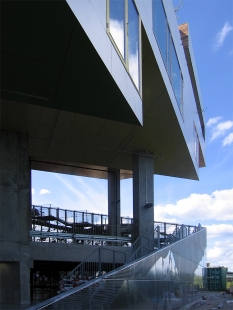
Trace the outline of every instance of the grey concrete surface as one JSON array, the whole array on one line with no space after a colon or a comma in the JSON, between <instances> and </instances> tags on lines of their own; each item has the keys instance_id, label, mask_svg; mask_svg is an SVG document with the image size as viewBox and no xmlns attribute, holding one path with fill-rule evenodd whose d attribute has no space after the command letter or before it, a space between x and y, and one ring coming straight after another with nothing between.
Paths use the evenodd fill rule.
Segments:
<instances>
[{"instance_id":1,"label":"grey concrete surface","mask_svg":"<svg viewBox=\"0 0 233 310\"><path fill-rule=\"evenodd\" d=\"M110 235L116 236L120 236L120 215L121 211L120 202L120 170L118 169L108 169L108 218L111 231L110 230Z\"/></svg>"},{"instance_id":2,"label":"grey concrete surface","mask_svg":"<svg viewBox=\"0 0 233 310\"><path fill-rule=\"evenodd\" d=\"M152 250L154 246L154 234L153 236L154 228L154 178L153 174L154 168L154 159L152 154L140 153L133 156L133 221L133 225L134 241L140 236L148 237L150 241L149 246Z\"/></svg>"},{"instance_id":3,"label":"grey concrete surface","mask_svg":"<svg viewBox=\"0 0 233 310\"><path fill-rule=\"evenodd\" d=\"M8 303L30 303L30 259L29 238L30 216L30 173L28 151L28 139L27 134L1 131L0 144L1 142L1 159L0 163L1 167L1 184L0 223L1 223L0 230L1 249L0 254L0 273L1 301Z\"/></svg>"}]
</instances>

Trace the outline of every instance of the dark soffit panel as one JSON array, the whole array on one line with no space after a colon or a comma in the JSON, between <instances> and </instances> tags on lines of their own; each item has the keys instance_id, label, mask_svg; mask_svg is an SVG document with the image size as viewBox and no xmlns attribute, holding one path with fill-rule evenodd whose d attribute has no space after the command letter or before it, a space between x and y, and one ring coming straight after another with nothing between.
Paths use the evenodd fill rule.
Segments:
<instances>
[{"instance_id":1,"label":"dark soffit panel","mask_svg":"<svg viewBox=\"0 0 233 310\"><path fill-rule=\"evenodd\" d=\"M5 99L48 107L88 115L139 125L140 123L109 72L71 10L65 1L3 1L1 9L2 36L1 41L1 56L2 60L1 77L1 97Z\"/></svg>"}]
</instances>

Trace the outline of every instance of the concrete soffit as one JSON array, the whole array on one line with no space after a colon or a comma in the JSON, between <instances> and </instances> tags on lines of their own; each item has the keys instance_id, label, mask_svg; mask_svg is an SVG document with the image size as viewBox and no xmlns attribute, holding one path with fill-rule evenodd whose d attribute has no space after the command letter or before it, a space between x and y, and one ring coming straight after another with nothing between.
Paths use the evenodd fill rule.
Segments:
<instances>
[{"instance_id":1,"label":"concrete soffit","mask_svg":"<svg viewBox=\"0 0 233 310\"><path fill-rule=\"evenodd\" d=\"M2 39L1 54L2 60L1 129L11 131L27 133L29 138L29 154L33 169L43 170L78 175L106 178L106 172L108 168L121 169L121 178L132 177L132 155L140 150L154 155L154 173L164 175L194 179L198 178L187 144L180 126L151 46L145 31L142 25L142 55L143 127L140 123L108 70L66 2L62 1L28 1L10 2L5 1L2 5L1 19L2 23Z\"/></svg>"}]
</instances>

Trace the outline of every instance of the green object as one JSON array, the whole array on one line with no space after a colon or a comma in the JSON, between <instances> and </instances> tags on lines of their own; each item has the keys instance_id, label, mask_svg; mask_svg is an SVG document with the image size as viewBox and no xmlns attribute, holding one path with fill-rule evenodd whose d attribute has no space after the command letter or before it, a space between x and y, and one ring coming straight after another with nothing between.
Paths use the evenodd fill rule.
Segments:
<instances>
[{"instance_id":1,"label":"green object","mask_svg":"<svg viewBox=\"0 0 233 310\"><path fill-rule=\"evenodd\" d=\"M204 279L205 285L205 289L212 291L225 291L226 289L226 278L227 268L223 267L212 267L210 268L204 268L204 273L205 281Z\"/></svg>"}]
</instances>

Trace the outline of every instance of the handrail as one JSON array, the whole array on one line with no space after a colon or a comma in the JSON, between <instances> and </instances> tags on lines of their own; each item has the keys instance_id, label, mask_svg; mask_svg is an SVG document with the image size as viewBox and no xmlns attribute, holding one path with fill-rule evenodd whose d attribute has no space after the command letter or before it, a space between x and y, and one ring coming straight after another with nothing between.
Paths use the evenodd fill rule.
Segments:
<instances>
[{"instance_id":1,"label":"handrail","mask_svg":"<svg viewBox=\"0 0 233 310\"><path fill-rule=\"evenodd\" d=\"M109 245L114 245L114 242L122 246L126 244L128 246L133 246L133 253L141 246L148 247L149 243L147 237L147 244L142 244L140 237L132 244L132 227L133 219L128 217L121 217L120 226L121 236L112 236L111 233L113 231L108 223L108 215L96 214L86 211L78 211L55 208L50 206L40 206L32 205L31 215L32 217L32 229L30 232L30 236L32 237L32 241L59 242L67 242L95 244L102 245L100 246L106 245L105 242L109 242ZM202 229L201 225L196 226L173 223L154 221L154 238L156 242L155 246L158 248L162 247L169 235L172 234L178 239L182 238Z\"/></svg>"},{"instance_id":2,"label":"handrail","mask_svg":"<svg viewBox=\"0 0 233 310\"><path fill-rule=\"evenodd\" d=\"M129 263L139 258L141 258L141 257L150 253L154 251L149 248L142 246L140 246L131 256L127 261L127 263ZM143 249L147 251L148 252L144 254L144 252L142 255L140 251L140 253L137 257L137 255L139 252L139 251L143 250Z\"/></svg>"},{"instance_id":3,"label":"handrail","mask_svg":"<svg viewBox=\"0 0 233 310\"><path fill-rule=\"evenodd\" d=\"M149 238L148 238L144 236L139 236L134 242L132 245L133 250L133 254L131 256L128 260L127 263L130 262L135 259L134 257L136 257L140 250L145 249L149 251L150 252L154 251L153 250L149 248ZM147 242L147 246L145 246L142 244L143 240ZM144 254L138 254L140 255L136 258L138 258L142 257ZM147 252L146 254L148 254Z\"/></svg>"},{"instance_id":4,"label":"handrail","mask_svg":"<svg viewBox=\"0 0 233 310\"><path fill-rule=\"evenodd\" d=\"M101 255L101 251L108 251L113 253L113 260L112 262L113 266L112 270L115 269L115 265L116 263L115 259L116 253L118 253L124 257L124 261L122 265L126 262L126 253L103 247L99 247L92 253L83 261L66 275L66 277L76 276L75 272L85 264L90 262L87 260L91 260L93 263L93 261L98 264L99 274L101 274L103 270L101 270L101 263L103 263L103 260L101 260L102 256ZM98 260L97 262L91 258L96 255L96 254L97 252L98 254Z\"/></svg>"},{"instance_id":5,"label":"handrail","mask_svg":"<svg viewBox=\"0 0 233 310\"><path fill-rule=\"evenodd\" d=\"M79 234L59 233L55 232L35 231L30 231L29 233L31 237L51 238L55 238L72 239L96 241L108 241L121 242L119 243L126 242L131 242L133 238L129 237L114 236L102 235L95 235L83 234Z\"/></svg>"},{"instance_id":6,"label":"handrail","mask_svg":"<svg viewBox=\"0 0 233 310\"><path fill-rule=\"evenodd\" d=\"M28 310L36 310L49 309L53 309L53 305L62 300L68 298L72 295L77 293L77 294L84 289L85 289L89 287L91 288L96 287L96 294L100 293L101 295L106 294L102 286L101 288L101 283L104 284L108 278L115 274L117 271L122 270L130 266L135 263L133 262L129 262L124 265L114 270L108 272L108 273L100 275L99 277L91 280L90 281L63 293L60 295L50 298L50 299L40 303L27 309ZM118 278L119 286L120 287L115 287L113 294L116 295L125 278ZM195 233L203 229L200 226L198 231L194 232ZM154 251L156 252L163 249L161 248L156 250ZM80 299L82 299L84 295L81 295ZM174 235L170 234L168 235L175 237ZM112 298L114 296L112 295L108 295ZM87 259L91 257L91 255L90 254ZM148 253L148 255L150 254L152 253ZM93 290L90 291L93 292ZM137 240L139 239L138 237Z\"/></svg>"}]
</instances>

